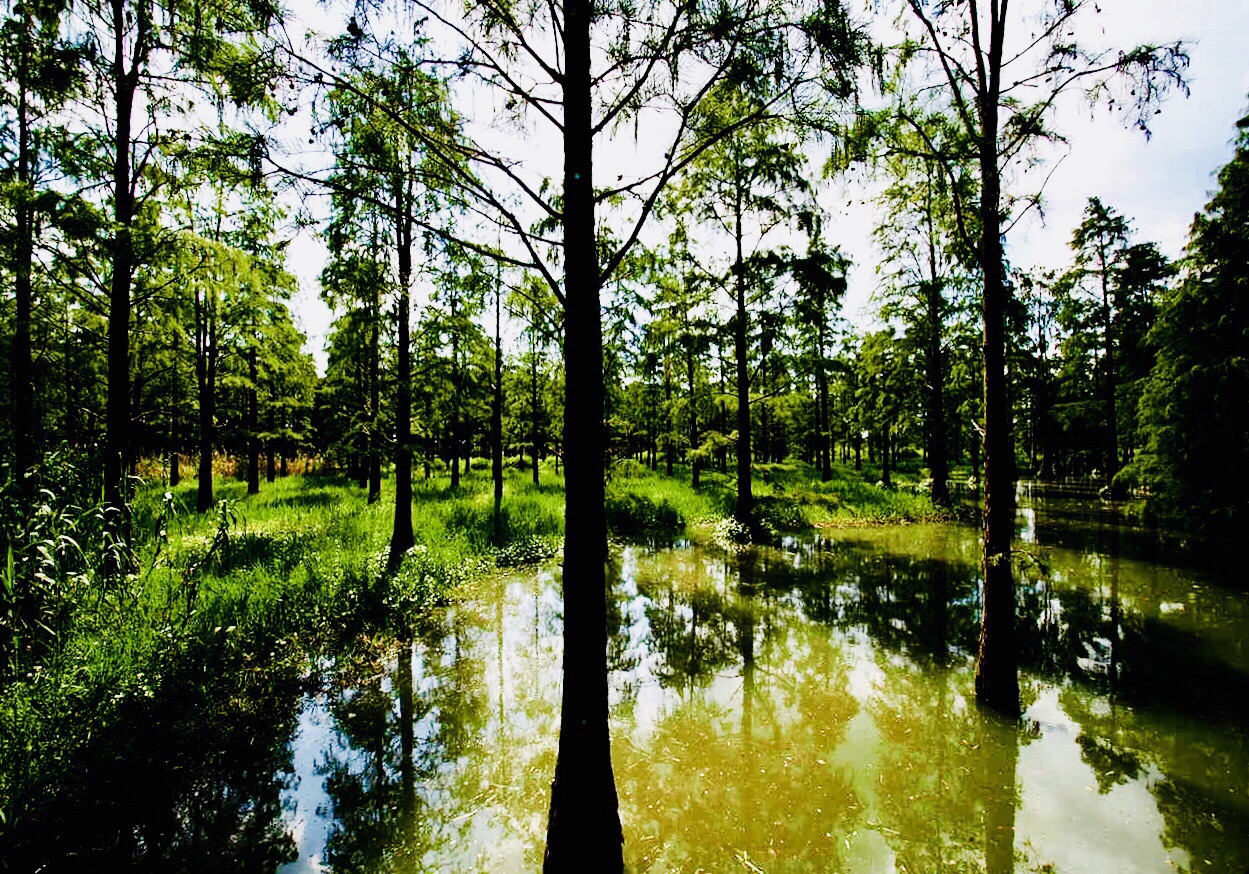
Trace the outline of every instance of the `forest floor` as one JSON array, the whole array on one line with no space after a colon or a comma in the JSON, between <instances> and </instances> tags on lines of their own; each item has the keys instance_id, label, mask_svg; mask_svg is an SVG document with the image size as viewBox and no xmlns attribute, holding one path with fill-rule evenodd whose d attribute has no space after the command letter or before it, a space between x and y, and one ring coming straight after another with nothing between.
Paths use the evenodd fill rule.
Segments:
<instances>
[{"instance_id":1,"label":"forest floor","mask_svg":"<svg viewBox=\"0 0 1249 874\"><path fill-rule=\"evenodd\" d=\"M170 489L157 482L142 487L133 505L138 570L120 580L107 580L98 569L72 558L79 542L90 542L93 516L68 504L42 514L35 551L48 557L40 578L41 634L23 641L14 681L0 685L0 850L14 851L23 840L12 825L53 835L65 816L83 816L68 800L82 795L88 781L109 781L111 771L148 759L166 745L141 732L113 730L123 724L177 725L170 713L196 714L194 732L213 724L213 712L239 698L240 687L299 685L319 654L335 653L378 636L408 636L425 612L499 568L541 561L557 555L563 534L563 480L544 467L539 485L530 482L531 471L508 469L500 525L496 535L489 468L479 463L453 492L446 477L414 482L416 546L393 576L382 573L393 520L391 482L385 481L381 500L370 505L357 483L337 475L309 474L263 483L259 495L248 496L241 481L218 480L215 511L196 514L194 480ZM830 483L803 464L769 464L756 467L755 492L763 531L773 533L824 526L941 519L915 478L888 490L875 485L875 471L838 467ZM608 486L608 516L612 537L669 537L714 530L729 517L735 496L733 479L720 472L704 471L700 489L690 487L688 468L669 477L631 461L615 464ZM179 738L177 755L194 756L195 744ZM100 811L100 829L108 829L108 811Z\"/></svg>"}]
</instances>

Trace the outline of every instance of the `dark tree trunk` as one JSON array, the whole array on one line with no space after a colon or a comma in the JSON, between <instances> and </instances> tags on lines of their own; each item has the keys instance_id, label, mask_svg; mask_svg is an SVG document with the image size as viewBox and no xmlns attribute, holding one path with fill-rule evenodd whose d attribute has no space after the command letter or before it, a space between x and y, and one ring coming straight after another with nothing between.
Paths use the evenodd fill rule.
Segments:
<instances>
[{"instance_id":1,"label":"dark tree trunk","mask_svg":"<svg viewBox=\"0 0 1249 874\"><path fill-rule=\"evenodd\" d=\"M890 430L887 426L881 436L881 448L882 468L881 481L886 488L892 487L891 477L890 456L890 441L891 439Z\"/></svg>"},{"instance_id":2,"label":"dark tree trunk","mask_svg":"<svg viewBox=\"0 0 1249 874\"><path fill-rule=\"evenodd\" d=\"M254 344L249 350L248 360L250 385L248 392L247 426L248 430L247 485L247 494L258 494L260 490L260 455L261 449L258 434L259 427L258 416L258 353Z\"/></svg>"},{"instance_id":3,"label":"dark tree trunk","mask_svg":"<svg viewBox=\"0 0 1249 874\"><path fill-rule=\"evenodd\" d=\"M696 403L696 375L693 349L691 343L686 350L686 361L688 396L689 433L690 447L691 451L697 451L701 442ZM691 459L691 483L694 488L699 488L700 484L701 462L699 458L695 457Z\"/></svg>"},{"instance_id":4,"label":"dark tree trunk","mask_svg":"<svg viewBox=\"0 0 1249 874\"><path fill-rule=\"evenodd\" d=\"M564 148L565 376L566 530L563 580L564 631L563 680L559 742L544 858L544 874L592 871L612 874L623 871L623 839L610 752L607 671L607 617L604 388L599 266L596 249L592 171L590 0L567 0L564 6Z\"/></svg>"},{"instance_id":5,"label":"dark tree trunk","mask_svg":"<svg viewBox=\"0 0 1249 874\"><path fill-rule=\"evenodd\" d=\"M493 509L494 534L496 544L501 544L503 537L502 502L504 489L502 416L503 402L503 364L501 340L501 306L502 284L501 278L496 277L496 301L494 351L494 385L491 421L491 454L494 504Z\"/></svg>"},{"instance_id":6,"label":"dark tree trunk","mask_svg":"<svg viewBox=\"0 0 1249 874\"><path fill-rule=\"evenodd\" d=\"M1015 596L1011 551L1015 520L1013 446L1006 369L1006 341L1005 318L1010 295L1004 277L1001 230L1000 175L998 168L998 114L1004 21L999 17L993 24L989 54L989 82L980 102L981 136L979 148L982 193L979 213L981 226L980 253L983 281L984 410L985 418L983 472L983 604L975 682L976 700L1005 715L1018 716L1019 694L1015 632Z\"/></svg>"},{"instance_id":7,"label":"dark tree trunk","mask_svg":"<svg viewBox=\"0 0 1249 874\"><path fill-rule=\"evenodd\" d=\"M939 322L935 326L935 336L929 339L928 360L928 435L927 460L932 481L931 496L934 504L939 507L949 507L951 503L948 484L949 470L947 451L947 436L944 381L944 365ZM939 291L930 292L930 297L939 296Z\"/></svg>"},{"instance_id":8,"label":"dark tree trunk","mask_svg":"<svg viewBox=\"0 0 1249 874\"><path fill-rule=\"evenodd\" d=\"M453 382L452 417L450 428L450 486L452 490L458 489L460 482L460 472L459 463L462 437L461 428L462 377L460 371L458 332L452 332L452 378ZM452 310L453 322L455 313L455 305L453 299Z\"/></svg>"},{"instance_id":9,"label":"dark tree trunk","mask_svg":"<svg viewBox=\"0 0 1249 874\"><path fill-rule=\"evenodd\" d=\"M128 67L125 57L128 27L119 0L113 0L114 57L111 67L116 115L114 120L112 184L115 229L111 249L111 275L108 314L106 429L103 470L105 518L105 541L121 548L107 550L106 573L113 574L123 571L130 542L129 490L126 477L127 461L130 455L130 347L131 289L134 256L131 232L134 204L131 158L132 114L138 79L136 58Z\"/></svg>"},{"instance_id":10,"label":"dark tree trunk","mask_svg":"<svg viewBox=\"0 0 1249 874\"><path fill-rule=\"evenodd\" d=\"M277 475L275 451L270 441L265 444L266 466L266 480L269 484L275 482Z\"/></svg>"},{"instance_id":11,"label":"dark tree trunk","mask_svg":"<svg viewBox=\"0 0 1249 874\"><path fill-rule=\"evenodd\" d=\"M28 99L29 81L29 42L31 23L29 10L21 12L23 32L18 47L18 106L17 111L18 143L16 230L12 268L14 280L15 304L14 331L11 350L11 366L13 465L12 475L16 477L19 506L26 510L32 506L35 487L34 479L29 475L35 458L34 435L35 413L31 335L33 298L32 279L34 236L34 212L32 207L33 177Z\"/></svg>"},{"instance_id":12,"label":"dark tree trunk","mask_svg":"<svg viewBox=\"0 0 1249 874\"><path fill-rule=\"evenodd\" d=\"M736 210L735 233L736 255L734 264L736 308L733 325L737 403L737 493L735 515L737 522L753 529L753 498L751 476L752 451L751 446L750 383L748 347L749 327L746 300L746 282L742 240L741 205L739 196Z\"/></svg>"},{"instance_id":13,"label":"dark tree trunk","mask_svg":"<svg viewBox=\"0 0 1249 874\"><path fill-rule=\"evenodd\" d=\"M1108 258L1103 247L1099 251L1101 262L1101 282L1102 304L1101 311L1104 335L1105 380L1103 386L1106 410L1106 478L1108 482L1112 480L1119 469L1117 406L1115 351L1112 330L1112 312L1109 287Z\"/></svg>"},{"instance_id":14,"label":"dark tree trunk","mask_svg":"<svg viewBox=\"0 0 1249 874\"><path fill-rule=\"evenodd\" d=\"M540 400L538 390L538 376L536 342L531 342L530 368L531 398L531 441L532 463L532 481L535 486L539 484L540 477L539 468L541 454L540 433Z\"/></svg>"},{"instance_id":15,"label":"dark tree trunk","mask_svg":"<svg viewBox=\"0 0 1249 874\"><path fill-rule=\"evenodd\" d=\"M398 569L406 552L415 544L412 517L411 404L411 352L409 319L410 299L412 223L407 210L411 181L398 179L394 183L396 205L395 214L398 268L398 284L395 315L397 331L397 377L395 409L395 511L387 567L393 572Z\"/></svg>"},{"instance_id":16,"label":"dark tree trunk","mask_svg":"<svg viewBox=\"0 0 1249 874\"><path fill-rule=\"evenodd\" d=\"M199 407L197 493L196 508L201 513L208 511L214 503L213 467L212 463L215 440L215 396L217 361L216 320L216 302L212 291L206 289L202 295L197 293L195 302L196 324L196 360L195 364Z\"/></svg>"},{"instance_id":17,"label":"dark tree trunk","mask_svg":"<svg viewBox=\"0 0 1249 874\"><path fill-rule=\"evenodd\" d=\"M375 287L372 301L369 374L369 400L370 410L368 438L368 486L367 503L371 504L379 501L381 496L382 464L382 441L380 429L380 357L381 287Z\"/></svg>"},{"instance_id":18,"label":"dark tree trunk","mask_svg":"<svg viewBox=\"0 0 1249 874\"><path fill-rule=\"evenodd\" d=\"M823 299L821 300L818 317L820 321L817 327L817 377L819 429L818 450L821 472L821 479L826 482L832 479L832 464L834 452L831 436L831 419L825 347L825 333Z\"/></svg>"},{"instance_id":19,"label":"dark tree trunk","mask_svg":"<svg viewBox=\"0 0 1249 874\"><path fill-rule=\"evenodd\" d=\"M674 456L677 442L674 430L674 419L672 413L672 401L673 391L670 360L666 356L664 367L665 413L665 471L667 476L673 476L674 470Z\"/></svg>"}]
</instances>

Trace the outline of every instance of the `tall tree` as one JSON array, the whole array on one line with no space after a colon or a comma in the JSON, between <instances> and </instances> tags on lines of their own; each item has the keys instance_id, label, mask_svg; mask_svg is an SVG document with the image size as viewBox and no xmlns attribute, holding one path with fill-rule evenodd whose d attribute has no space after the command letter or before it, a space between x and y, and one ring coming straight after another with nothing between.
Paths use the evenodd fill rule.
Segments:
<instances>
[{"instance_id":1,"label":"tall tree","mask_svg":"<svg viewBox=\"0 0 1249 874\"><path fill-rule=\"evenodd\" d=\"M974 202L955 197L956 225L982 276L984 438L983 467L983 606L975 685L977 700L1007 714L1019 711L1013 571L1010 553L1015 521L1012 416L1007 390L1006 319L1012 298L1004 267L1004 236L1027 208L1003 190L1005 170L1026 150L1053 135L1046 125L1061 96L1077 88L1093 100L1103 99L1124 106L1133 122L1145 131L1152 109L1171 86L1182 86L1188 58L1181 44L1142 45L1127 51L1092 52L1071 41L1075 26L1088 8L1098 9L1090 0L1058 0L1042 3L1034 14L1020 15L1007 0L960 0L954 3L906 0L918 33L901 54L928 62L926 87L917 92L938 100L973 148L980 183ZM950 191L957 192L957 154L938 147L922 114L911 103L898 113L924 144L923 156L936 162L951 181ZM1008 28L1028 28L1030 36L1008 46Z\"/></svg>"},{"instance_id":2,"label":"tall tree","mask_svg":"<svg viewBox=\"0 0 1249 874\"><path fill-rule=\"evenodd\" d=\"M1091 279L1094 289L1096 318L1094 322L1096 334L1101 337L1101 392L1105 418L1104 475L1109 482L1117 472L1120 464L1116 387L1115 341L1113 328L1114 312L1112 297L1113 275L1118 254L1126 248L1129 232L1128 222L1112 208L1106 207L1098 197L1089 197L1083 219L1073 234L1071 245L1076 254L1075 275L1071 284L1078 288Z\"/></svg>"},{"instance_id":3,"label":"tall tree","mask_svg":"<svg viewBox=\"0 0 1249 874\"><path fill-rule=\"evenodd\" d=\"M100 100L88 117L100 117L100 161L108 165L108 197L112 217L108 281L108 394L103 465L106 536L114 566L128 563L130 532L126 477L132 460L130 387L132 285L143 248L136 248L136 219L161 186L161 177L153 171L165 148L182 138L164 133L171 118L189 120L194 108L187 92L200 87L212 95L224 95L238 106L262 104L275 78L273 65L258 39L278 18L278 9L267 3L238 3L226 0L211 3L169 2L160 6L134 0L94 0L74 9L95 42L92 91ZM148 123L161 114L162 124Z\"/></svg>"},{"instance_id":4,"label":"tall tree","mask_svg":"<svg viewBox=\"0 0 1249 874\"><path fill-rule=\"evenodd\" d=\"M586 0L508 6L486 0L453 9L420 0L413 5L448 39L429 41L434 61L473 77L494 96L503 119L519 108L554 131L562 145L562 184L548 186L503 151L478 142L440 143L416 124L406 128L428 149L465 156L467 167L445 160L461 196L510 235L502 247L508 259L539 274L560 301L564 313L566 515L564 575L564 676L560 734L544 865L547 871L621 869L623 862L607 722L605 450L601 293L605 280L617 272L649 220L664 189L700 153L731 133L798 104L811 105L810 95L823 83L843 97L851 87L847 61L856 58L864 40L837 2L802 10L768 0L710 7L658 0L597 6ZM667 143L635 177L596 192L593 173L595 144L662 106L675 112L676 124L665 128ZM690 124L704 99L720 83L731 80L756 94L756 107L717 126ZM599 235L596 212L601 203L634 203L618 236ZM480 252L487 247L457 237L456 228L429 228ZM380 103L397 120L405 106ZM592 45L612 46L601 54ZM334 75L321 64L320 76Z\"/></svg>"},{"instance_id":5,"label":"tall tree","mask_svg":"<svg viewBox=\"0 0 1249 874\"><path fill-rule=\"evenodd\" d=\"M28 474L36 458L40 438L35 400L33 341L35 252L41 219L45 222L57 198L44 182L53 137L52 116L73 95L81 77L82 47L67 42L61 33L66 6L57 2L5 4L5 17L0 22L0 73L9 84L0 95L0 117L3 121L0 148L4 163L0 165L0 190L14 225L5 231L3 257L13 280L14 316L10 364L10 415L13 476L17 478L21 504L28 505L33 497L35 482Z\"/></svg>"},{"instance_id":6,"label":"tall tree","mask_svg":"<svg viewBox=\"0 0 1249 874\"><path fill-rule=\"evenodd\" d=\"M1133 467L1150 492L1150 503L1161 516L1227 539L1242 531L1248 515L1245 496L1249 493L1249 440L1240 418L1244 398L1249 395L1249 370L1243 350L1249 347L1249 267L1243 254L1249 250L1249 115L1239 121L1234 157L1218 173L1218 188L1202 213L1194 218L1187 250L1187 269L1181 282L1163 295L1158 320L1148 337L1157 355L1141 399L1140 424L1146 443Z\"/></svg>"},{"instance_id":7,"label":"tall tree","mask_svg":"<svg viewBox=\"0 0 1249 874\"><path fill-rule=\"evenodd\" d=\"M704 269L720 275L732 298L732 315L729 321L735 366L737 494L734 515L738 522L754 530L756 523L753 512L751 384L756 374L752 373L751 346L754 336L752 314L773 288L778 267L774 234L791 225L793 214L807 205L801 202L809 193L805 163L800 150L796 149L792 134L776 121L752 125L723 138L691 163L682 182L683 198L692 212L716 234L723 234L731 243L728 265L704 265ZM733 89L724 89L706 107L703 123L722 128L728 120L758 111L749 97Z\"/></svg>"}]
</instances>

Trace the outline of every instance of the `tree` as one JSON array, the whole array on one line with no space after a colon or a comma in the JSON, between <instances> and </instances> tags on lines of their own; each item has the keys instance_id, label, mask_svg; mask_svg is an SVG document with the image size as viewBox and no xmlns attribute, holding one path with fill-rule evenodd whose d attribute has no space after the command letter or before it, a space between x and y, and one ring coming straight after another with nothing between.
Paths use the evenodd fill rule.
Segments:
<instances>
[{"instance_id":1,"label":"tree","mask_svg":"<svg viewBox=\"0 0 1249 874\"><path fill-rule=\"evenodd\" d=\"M1102 370L1100 383L1105 416L1104 473L1108 481L1114 478L1120 465L1116 387L1115 341L1113 329L1114 311L1111 292L1117 257L1126 247L1129 231L1128 221L1094 197L1089 197L1083 219L1073 234L1071 245L1076 254L1076 262L1070 286L1082 289L1086 280L1093 279L1096 316L1092 325L1081 325L1080 328L1092 328L1101 340Z\"/></svg>"},{"instance_id":2,"label":"tree","mask_svg":"<svg viewBox=\"0 0 1249 874\"><path fill-rule=\"evenodd\" d=\"M728 264L721 270L715 265L703 265L703 269L715 275L730 289L733 314L729 321L733 345L737 408L736 425L737 494L734 515L739 523L754 530L752 479L751 359L750 350L753 339L752 312L771 291L777 271L776 253L768 249L768 236L788 225L791 215L807 206L801 199L809 193L804 159L780 123L774 121L750 126L720 140L691 163L682 182L682 198L713 234L724 234L732 243ZM726 88L708 105L703 123L720 128L729 119L758 111L747 96Z\"/></svg>"},{"instance_id":3,"label":"tree","mask_svg":"<svg viewBox=\"0 0 1249 874\"><path fill-rule=\"evenodd\" d=\"M922 365L926 450L933 504L949 508L949 428L947 331L959 294L970 278L962 263L971 259L959 247L949 179L933 161L913 158L913 154L923 148L912 130L904 126L891 130L892 146L884 164L892 181L880 198L888 213L874 234L885 254L889 270L885 279L883 317L901 319ZM961 197L968 198L973 183L963 168L953 177L962 188Z\"/></svg>"},{"instance_id":4,"label":"tree","mask_svg":"<svg viewBox=\"0 0 1249 874\"><path fill-rule=\"evenodd\" d=\"M32 341L35 253L40 222L55 208L56 196L41 184L48 168L48 154L55 136L49 119L75 92L81 80L82 47L68 42L60 33L66 11L62 3L26 3L7 4L7 15L0 24L0 72L13 87L2 89L0 151L6 162L0 169L0 190L13 219L12 229L5 228L3 254L13 282L14 315L10 365L10 414L12 457L12 474L17 480L23 506L33 499L35 482L27 474L35 461L40 437L37 426Z\"/></svg>"},{"instance_id":5,"label":"tree","mask_svg":"<svg viewBox=\"0 0 1249 874\"><path fill-rule=\"evenodd\" d=\"M1244 352L1249 346L1249 271L1244 254L1249 248L1249 116L1239 120L1235 154L1218 174L1218 188L1201 214L1195 217L1190 233L1184 276L1177 286L1163 293L1158 319L1147 338L1156 355L1156 361L1145 383L1140 405L1139 424L1145 444L1131 472L1147 487L1150 504L1161 517L1225 538L1240 532L1249 516L1245 497L1249 492L1249 440L1239 416L1249 389L1249 369Z\"/></svg>"},{"instance_id":6,"label":"tree","mask_svg":"<svg viewBox=\"0 0 1249 874\"><path fill-rule=\"evenodd\" d=\"M76 9L96 45L89 92L99 97L91 115L102 120L92 140L102 145L94 166L107 166L108 198L112 216L108 279L108 394L103 468L106 538L114 570L128 564L130 532L126 477L132 457L130 397L132 283L144 247L135 222L162 186L162 177L154 171L165 150L184 141L181 131L167 133L170 118L186 118L194 111L188 92L196 87L244 107L262 104L275 77L271 59L262 49L257 38L277 20L278 10L266 3L240 4L225 0L211 4L172 2L160 7L130 0L94 0ZM147 123L159 113L164 124ZM250 148L244 158L259 158Z\"/></svg>"},{"instance_id":7,"label":"tree","mask_svg":"<svg viewBox=\"0 0 1249 874\"><path fill-rule=\"evenodd\" d=\"M706 7L661 1L596 6L587 0L568 0L561 6L533 1L514 6L483 0L458 11L416 0L423 27L438 28L448 39L430 41L430 61L473 78L496 100L498 113L521 111L551 128L562 144L562 184L550 187L499 148L470 140L448 143L402 117L408 104L382 99L377 103L425 148L445 157L446 178L455 180L457 196L475 209L490 230L504 230L503 258L540 275L560 302L564 317L566 517L564 575L564 678L560 735L544 866L549 871L622 868L621 837L607 723L605 450L601 291L633 248L668 183L702 152L734 132L774 114L808 104L819 83L831 86L840 97L849 92L848 61L855 61L864 41L836 2L800 14L772 0L747 0L734 6ZM600 191L594 188L594 143L607 139L625 123L665 107L676 114L661 156L632 178ZM716 127L690 123L716 84L728 81L755 93L755 108ZM598 206L613 202L633 204L619 236L599 233ZM464 238L452 227L429 227L429 232L481 253L487 248ZM334 77L326 65L318 65L317 76ZM612 46L601 55L591 45Z\"/></svg>"},{"instance_id":8,"label":"tree","mask_svg":"<svg viewBox=\"0 0 1249 874\"><path fill-rule=\"evenodd\" d=\"M434 217L447 207L450 182L465 173L463 154L457 149L458 121L450 111L445 81L421 68L422 37L409 46L393 35L381 40L367 32L352 18L346 34L330 43L330 56L348 67L345 76L338 76L288 50L301 65L317 70L308 76L317 86L328 86L325 131L337 131L336 167L328 177L279 166L285 175L331 189L335 196L342 229L339 250L349 248L359 216L368 215L388 222L390 242L394 252L394 319L396 346L394 412L395 512L387 565L392 573L415 542L412 523L412 416L411 284L416 230L425 230L425 254L435 253ZM380 400L380 287L374 287L374 335L370 395L376 417ZM371 459L368 480L380 495L380 434L375 424L370 430Z\"/></svg>"},{"instance_id":9,"label":"tree","mask_svg":"<svg viewBox=\"0 0 1249 874\"><path fill-rule=\"evenodd\" d=\"M833 312L840 303L847 287L846 275L851 262L836 249L829 250L818 240L818 230L806 256L795 260L791 267L798 284L798 297L795 313L801 326L809 331L816 384L816 405L817 459L823 481L832 480L833 448L829 382L829 360Z\"/></svg>"},{"instance_id":10,"label":"tree","mask_svg":"<svg viewBox=\"0 0 1249 874\"><path fill-rule=\"evenodd\" d=\"M1024 26L1028 18L1013 12L1007 0L961 0L952 4L907 0L920 36L903 47L902 57L928 59L929 84L936 85L918 93L941 96L940 113L960 130L960 141L971 143L980 186L974 202L955 196L956 226L982 277L984 445L982 570L984 577L982 624L975 681L977 701L1008 714L1018 714L1019 698L1014 635L1015 608L1011 548L1014 525L1014 451L1011 410L1007 391L1006 318L1012 297L1004 266L1004 237L1028 206L1011 212L1017 203L1002 186L1011 182L1005 171L1029 148L1055 135L1045 126L1059 100L1068 90L1081 89L1091 101L1105 99L1112 108L1117 101L1134 123L1146 132L1148 115L1170 87L1182 87L1188 57L1181 43L1164 46L1142 45L1127 51L1092 52L1071 41L1074 25L1091 3L1086 0L1060 0L1046 4L1030 19L1031 33L1018 52L1007 45L1008 25ZM938 147L923 114L904 104L898 116L924 142L923 156L936 162L958 193L958 155Z\"/></svg>"}]
</instances>

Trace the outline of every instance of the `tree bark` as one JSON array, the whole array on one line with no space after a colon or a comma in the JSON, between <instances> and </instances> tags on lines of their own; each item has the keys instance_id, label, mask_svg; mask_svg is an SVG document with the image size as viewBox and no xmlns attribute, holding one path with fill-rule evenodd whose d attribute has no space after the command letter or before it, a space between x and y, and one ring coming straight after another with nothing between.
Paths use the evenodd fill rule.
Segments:
<instances>
[{"instance_id":1,"label":"tree bark","mask_svg":"<svg viewBox=\"0 0 1249 874\"><path fill-rule=\"evenodd\" d=\"M590 60L591 0L567 0L564 5L564 216L566 408L564 442L566 477L566 529L563 578L564 640L560 733L544 857L544 872L623 872L623 840L610 752L607 670L607 617L604 388L599 266L596 247L592 177L593 141Z\"/></svg>"},{"instance_id":2,"label":"tree bark","mask_svg":"<svg viewBox=\"0 0 1249 874\"><path fill-rule=\"evenodd\" d=\"M410 181L396 179L395 184L395 216L398 269L398 284L395 315L397 331L397 376L395 416L395 512L388 558L388 569L392 572L398 569L406 552L415 544L412 517L411 406L411 351L409 318L412 259L412 224L407 207Z\"/></svg>"},{"instance_id":3,"label":"tree bark","mask_svg":"<svg viewBox=\"0 0 1249 874\"><path fill-rule=\"evenodd\" d=\"M208 511L214 503L213 468L212 464L215 439L215 396L217 361L217 346L216 327L217 313L215 292L208 288L196 292L195 305L196 357L195 363L199 413L197 492L196 509L202 513Z\"/></svg>"},{"instance_id":4,"label":"tree bark","mask_svg":"<svg viewBox=\"0 0 1249 874\"><path fill-rule=\"evenodd\" d=\"M112 22L115 45L111 73L113 79L115 116L112 180L115 230L112 242L112 258L108 314L106 429L103 468L105 527L105 543L119 548L107 550L106 573L113 574L123 571L130 543L129 494L126 477L128 459L131 451L130 426L130 346L131 290L134 254L131 234L134 208L131 156L132 116L138 79L137 56L127 65L125 55L127 29L124 0L111 0ZM141 32L136 39L136 54L145 36Z\"/></svg>"},{"instance_id":5,"label":"tree bark","mask_svg":"<svg viewBox=\"0 0 1249 874\"><path fill-rule=\"evenodd\" d=\"M1107 430L1106 445L1106 477L1108 482L1112 481L1119 468L1116 377L1114 346L1112 330L1112 315L1106 247L1103 245L1099 247L1102 304L1101 309L1104 337L1105 378L1103 392L1105 397Z\"/></svg>"}]
</instances>

